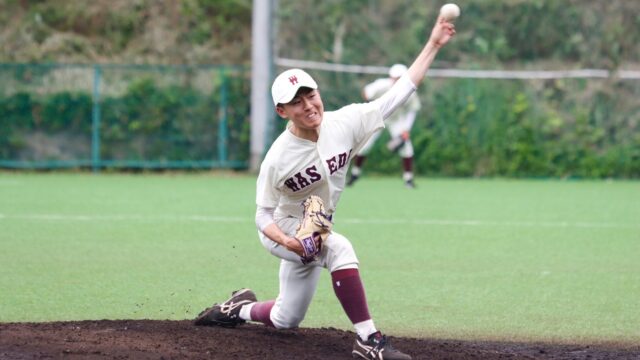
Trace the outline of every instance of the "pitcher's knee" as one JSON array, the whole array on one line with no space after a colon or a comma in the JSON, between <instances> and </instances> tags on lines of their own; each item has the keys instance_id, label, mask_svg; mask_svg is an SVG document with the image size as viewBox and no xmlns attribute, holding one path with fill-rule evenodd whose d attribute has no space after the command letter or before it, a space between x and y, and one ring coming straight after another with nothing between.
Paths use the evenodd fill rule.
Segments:
<instances>
[{"instance_id":1,"label":"pitcher's knee","mask_svg":"<svg viewBox=\"0 0 640 360\"><path fill-rule=\"evenodd\" d=\"M334 232L327 240L325 246L327 250L326 261L326 267L332 272L338 269L344 268L357 267L358 261L355 251L350 241L342 235Z\"/></svg>"},{"instance_id":2,"label":"pitcher's knee","mask_svg":"<svg viewBox=\"0 0 640 360\"><path fill-rule=\"evenodd\" d=\"M288 329L297 328L302 321L304 317L302 317L288 316L290 317L274 315L272 313L271 320L273 324L276 329Z\"/></svg>"}]
</instances>

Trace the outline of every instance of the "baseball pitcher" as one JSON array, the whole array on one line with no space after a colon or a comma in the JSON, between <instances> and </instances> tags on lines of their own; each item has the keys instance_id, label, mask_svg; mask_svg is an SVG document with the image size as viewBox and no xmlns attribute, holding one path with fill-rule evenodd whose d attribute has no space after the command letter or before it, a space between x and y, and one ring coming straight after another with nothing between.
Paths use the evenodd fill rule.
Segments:
<instances>
[{"instance_id":1,"label":"baseball pitcher","mask_svg":"<svg viewBox=\"0 0 640 360\"><path fill-rule=\"evenodd\" d=\"M254 292L246 288L235 291L229 299L204 310L195 320L195 324L233 327L246 321L258 322L280 329L296 328L302 322L314 295L322 269L328 269L335 294L357 333L352 350L352 356L367 359L412 359L409 355L395 349L376 326L370 314L364 289L359 273L359 264L354 247L344 235L333 230L334 215L345 183L349 163L372 135L384 127L384 120L389 118L395 110L409 99L424 78L437 53L455 34L454 25L439 16L424 47L407 71L380 97L370 102L348 105L334 111L325 111L318 83L302 69L289 69L277 76L272 85L272 98L277 114L288 121L287 127L269 149L261 166L257 181L256 201L257 205L256 218L259 239L266 250L280 259L279 279L280 285L278 296L274 300L258 301Z\"/></svg>"}]
</instances>

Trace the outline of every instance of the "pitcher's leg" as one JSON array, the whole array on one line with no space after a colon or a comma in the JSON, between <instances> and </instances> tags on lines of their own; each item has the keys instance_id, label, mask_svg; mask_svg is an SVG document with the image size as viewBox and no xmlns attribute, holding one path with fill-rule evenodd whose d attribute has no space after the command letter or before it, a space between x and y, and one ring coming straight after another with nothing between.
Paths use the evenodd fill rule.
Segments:
<instances>
[{"instance_id":1,"label":"pitcher's leg","mask_svg":"<svg viewBox=\"0 0 640 360\"><path fill-rule=\"evenodd\" d=\"M308 266L282 259L281 263L279 276L280 282L280 292L271 311L271 320L276 328L293 328L298 326L303 320L312 299L315 293L322 268L314 266Z\"/></svg>"},{"instance_id":2,"label":"pitcher's leg","mask_svg":"<svg viewBox=\"0 0 640 360\"><path fill-rule=\"evenodd\" d=\"M292 328L297 327L303 320L316 290L318 280L322 269L321 267L304 265L303 264L286 260L281 260L279 276L280 284L280 293L276 299L258 302L243 307L240 313L240 317L245 320L261 322L266 325L281 329Z\"/></svg>"},{"instance_id":3,"label":"pitcher's leg","mask_svg":"<svg viewBox=\"0 0 640 360\"><path fill-rule=\"evenodd\" d=\"M325 252L322 259L323 266L327 267L331 274L333 288L336 296L340 302L347 317L351 320L358 335L365 339L371 334L377 331L369 313L364 287L359 274L358 265L358 260L352 245L348 239L337 232L333 232L328 238L325 244Z\"/></svg>"}]
</instances>

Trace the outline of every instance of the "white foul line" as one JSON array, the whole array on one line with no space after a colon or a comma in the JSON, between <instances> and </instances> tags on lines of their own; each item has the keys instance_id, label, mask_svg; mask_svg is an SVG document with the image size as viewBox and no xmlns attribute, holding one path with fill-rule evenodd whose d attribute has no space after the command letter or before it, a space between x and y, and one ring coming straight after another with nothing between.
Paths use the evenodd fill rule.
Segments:
<instances>
[{"instance_id":1,"label":"white foul line","mask_svg":"<svg viewBox=\"0 0 640 360\"><path fill-rule=\"evenodd\" d=\"M542 227L565 228L640 228L640 224L598 222L540 221L502 221L480 220L458 220L393 218L382 219L340 218L339 223L358 225L413 225L436 226L491 226L514 227ZM80 221L84 222L103 221L131 221L152 222L165 221L227 223L253 223L253 218L244 217L190 215L154 215L150 216L137 214L119 215L81 215L59 214L23 214L9 215L0 213L0 220L15 219L34 221Z\"/></svg>"},{"instance_id":2,"label":"white foul line","mask_svg":"<svg viewBox=\"0 0 640 360\"><path fill-rule=\"evenodd\" d=\"M584 222L559 222L537 221L503 221L471 220L448 220L426 219L388 219L380 220L346 219L342 219L343 222L357 224L395 224L418 225L431 225L454 226L495 226L518 227L555 227L568 228L572 227L579 228L640 228L640 225L619 223L606 223Z\"/></svg>"},{"instance_id":3,"label":"white foul line","mask_svg":"<svg viewBox=\"0 0 640 360\"><path fill-rule=\"evenodd\" d=\"M178 215L172 216L149 216L132 214L128 215L74 215L52 214L30 214L10 215L0 214L0 219L5 218L10 218L27 220L46 221L142 221L146 222L165 221L189 221L212 222L228 223L235 222L245 222L250 220L248 218L213 216L200 216L196 215L182 216Z\"/></svg>"}]
</instances>

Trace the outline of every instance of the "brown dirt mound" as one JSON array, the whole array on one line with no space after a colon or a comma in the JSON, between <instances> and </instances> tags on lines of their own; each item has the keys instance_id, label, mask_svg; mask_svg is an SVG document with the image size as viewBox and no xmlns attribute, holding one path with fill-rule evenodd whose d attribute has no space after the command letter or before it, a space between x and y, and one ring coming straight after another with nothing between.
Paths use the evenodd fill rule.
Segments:
<instances>
[{"instance_id":1,"label":"brown dirt mound","mask_svg":"<svg viewBox=\"0 0 640 360\"><path fill-rule=\"evenodd\" d=\"M213 327L196 327L189 321L122 320L116 321L93 321L34 323L0 323L0 359L47 359L54 358L77 359L321 359L351 359L350 351L355 337L355 333L331 328L303 328L292 330L277 330L258 325L249 324L232 329ZM624 347L580 345L554 345L538 343L520 343L474 342L451 340L421 339L392 337L393 345L418 359L640 359L640 347Z\"/></svg>"}]
</instances>

